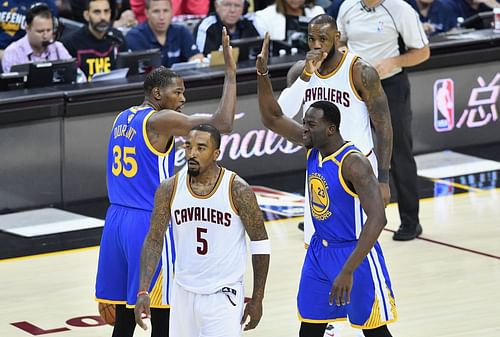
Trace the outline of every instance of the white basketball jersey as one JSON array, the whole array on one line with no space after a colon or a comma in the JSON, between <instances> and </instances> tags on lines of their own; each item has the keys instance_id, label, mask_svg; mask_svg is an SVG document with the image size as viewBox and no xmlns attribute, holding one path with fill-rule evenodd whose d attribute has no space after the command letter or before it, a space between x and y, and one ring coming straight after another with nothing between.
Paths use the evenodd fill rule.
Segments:
<instances>
[{"instance_id":1,"label":"white basketball jersey","mask_svg":"<svg viewBox=\"0 0 500 337\"><path fill-rule=\"evenodd\" d=\"M353 142L364 154L368 154L373 147L373 142L369 115L366 105L355 89L352 76L352 67L359 56L347 51L343 56L341 62L334 71L327 75L322 75L317 72L315 72L309 81L308 86L304 94L304 102L303 111L305 113L312 103L319 101L328 101L335 104L339 109L341 114L340 133L345 140Z\"/></svg>"},{"instance_id":2,"label":"white basketball jersey","mask_svg":"<svg viewBox=\"0 0 500 337\"><path fill-rule=\"evenodd\" d=\"M186 290L201 294L210 294L219 291L222 287L243 281L246 265L246 250L245 229L232 203L231 188L236 174L222 167L218 180L213 190L207 195L202 196L198 195L191 189L187 170L181 170L176 176L176 186L171 205L171 218L176 246L175 274L174 281Z\"/></svg>"}]
</instances>

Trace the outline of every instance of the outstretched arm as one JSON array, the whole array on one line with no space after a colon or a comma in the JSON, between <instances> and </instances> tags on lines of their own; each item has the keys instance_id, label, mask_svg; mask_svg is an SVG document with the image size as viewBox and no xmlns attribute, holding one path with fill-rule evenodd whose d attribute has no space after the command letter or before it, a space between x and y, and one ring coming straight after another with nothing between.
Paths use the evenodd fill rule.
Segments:
<instances>
[{"instance_id":1,"label":"outstretched arm","mask_svg":"<svg viewBox=\"0 0 500 337\"><path fill-rule=\"evenodd\" d=\"M141 316L144 312L149 318L150 314L150 300L148 292L152 278L156 269L162 252L164 240L164 236L170 220L170 206L173 190L175 187L175 176L161 183L155 194L154 207L151 219L150 228L144 242L141 255L140 270L140 279L138 297L134 311L136 323L145 330L147 330L147 326L142 320Z\"/></svg>"},{"instance_id":2,"label":"outstretched arm","mask_svg":"<svg viewBox=\"0 0 500 337\"><path fill-rule=\"evenodd\" d=\"M230 39L225 27L223 29L222 44L225 63L225 77L222 95L217 111L211 116L190 116L170 110L164 110L151 116L150 121L154 130L154 132L165 135L169 138L175 136L186 136L194 126L201 124L209 124L215 127L222 133L231 133L233 126L234 118L236 110L236 64L231 52Z\"/></svg>"},{"instance_id":3,"label":"outstretched arm","mask_svg":"<svg viewBox=\"0 0 500 337\"><path fill-rule=\"evenodd\" d=\"M236 176L232 186L232 197L233 203L237 209L240 217L247 233L251 241L252 261L254 277L252 298L245 308L241 323L243 325L250 315L250 322L245 326L244 330L254 329L258 324L262 316L262 304L264 292L269 266L270 252L266 247L270 247L262 213L259 207L254 193L251 188L245 181ZM253 247L258 247L257 250Z\"/></svg>"},{"instance_id":4,"label":"outstretched arm","mask_svg":"<svg viewBox=\"0 0 500 337\"><path fill-rule=\"evenodd\" d=\"M389 177L389 173L392 151L392 142L393 132L391 122L391 117L386 95L383 89L377 71L370 65L359 58L354 65L353 77L355 86L366 104L372 125L373 125L376 137L375 151L378 163L378 174L381 190L383 195L384 203L388 204L390 200Z\"/></svg>"},{"instance_id":5,"label":"outstretched arm","mask_svg":"<svg viewBox=\"0 0 500 337\"><path fill-rule=\"evenodd\" d=\"M352 288L353 273L370 251L376 242L387 221L385 215L384 203L374 174L370 164L366 157L360 153L350 153L344 160L342 167L342 177L353 185L354 189L367 216L367 220L362 229L357 245L345 263L342 269L334 281L331 291L330 300L330 304L344 305L350 301L350 292Z\"/></svg>"},{"instance_id":6,"label":"outstretched arm","mask_svg":"<svg viewBox=\"0 0 500 337\"><path fill-rule=\"evenodd\" d=\"M302 126L292 119L284 115L277 101L274 96L272 85L268 75L269 40L269 34L266 33L261 53L257 57L256 67L257 69L257 83L259 107L263 124L274 132L281 135L290 141L299 144L303 144L302 132Z\"/></svg>"}]
</instances>

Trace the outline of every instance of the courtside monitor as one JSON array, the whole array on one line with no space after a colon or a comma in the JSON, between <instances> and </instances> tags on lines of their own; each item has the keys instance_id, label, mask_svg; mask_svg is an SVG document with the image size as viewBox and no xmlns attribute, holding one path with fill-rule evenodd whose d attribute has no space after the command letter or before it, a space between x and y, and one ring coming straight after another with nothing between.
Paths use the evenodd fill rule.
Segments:
<instances>
[{"instance_id":1,"label":"courtside monitor","mask_svg":"<svg viewBox=\"0 0 500 337\"><path fill-rule=\"evenodd\" d=\"M116 68L129 68L128 75L145 74L160 66L161 66L162 57L160 49L149 49L147 50L135 51L121 52L117 54Z\"/></svg>"},{"instance_id":2,"label":"courtside monitor","mask_svg":"<svg viewBox=\"0 0 500 337\"><path fill-rule=\"evenodd\" d=\"M230 43L233 48L238 47L239 49L239 54L238 61L252 60L255 59L260 52L262 48L263 38L259 37L250 37L248 38L244 38L232 40Z\"/></svg>"},{"instance_id":3,"label":"courtside monitor","mask_svg":"<svg viewBox=\"0 0 500 337\"><path fill-rule=\"evenodd\" d=\"M35 62L31 63L15 65L11 68L11 72L21 72L26 71L28 75L27 76L26 87L28 88L48 86L56 84L70 84L76 81L77 72L76 59L72 58L72 59L52 61Z\"/></svg>"}]
</instances>

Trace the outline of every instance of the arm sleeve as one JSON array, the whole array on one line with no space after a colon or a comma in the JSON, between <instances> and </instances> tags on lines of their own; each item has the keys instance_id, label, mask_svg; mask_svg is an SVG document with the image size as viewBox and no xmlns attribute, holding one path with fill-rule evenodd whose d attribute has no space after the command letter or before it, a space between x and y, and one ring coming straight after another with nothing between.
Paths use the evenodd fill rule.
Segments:
<instances>
[{"instance_id":1,"label":"arm sleeve","mask_svg":"<svg viewBox=\"0 0 500 337\"><path fill-rule=\"evenodd\" d=\"M340 40L343 41L347 41L348 39L347 32L346 34L344 22L343 20L345 16L345 6L340 5L339 9L338 10L338 15L336 20L338 33L339 31L340 33Z\"/></svg>"},{"instance_id":2,"label":"arm sleeve","mask_svg":"<svg viewBox=\"0 0 500 337\"><path fill-rule=\"evenodd\" d=\"M184 61L187 61L192 56L200 53L200 51L196 45L193 37L191 33L187 28L183 27L182 28L182 33L181 35L183 36L182 40L182 44L181 48L182 48L181 54L185 55L186 60Z\"/></svg>"},{"instance_id":3,"label":"arm sleeve","mask_svg":"<svg viewBox=\"0 0 500 337\"><path fill-rule=\"evenodd\" d=\"M283 90L278 99L278 103L282 110L283 114L290 118L292 118L297 115L300 111L303 101L304 94L307 87L309 83L304 81L299 77L292 85L292 86Z\"/></svg>"},{"instance_id":4,"label":"arm sleeve","mask_svg":"<svg viewBox=\"0 0 500 337\"><path fill-rule=\"evenodd\" d=\"M2 60L1 60L3 72L10 72L11 67L15 64L16 54L12 48L10 49L8 48L4 50L4 54Z\"/></svg>"},{"instance_id":5,"label":"arm sleeve","mask_svg":"<svg viewBox=\"0 0 500 337\"><path fill-rule=\"evenodd\" d=\"M72 57L62 43L55 41L57 50L58 48L59 58L61 60L68 59L72 58Z\"/></svg>"},{"instance_id":6,"label":"arm sleeve","mask_svg":"<svg viewBox=\"0 0 500 337\"><path fill-rule=\"evenodd\" d=\"M399 18L398 29L402 37L405 44L408 48L419 49L424 47L429 44L427 37L424 31L422 23L420 21L418 13L414 10L409 5L405 4L407 6L402 6Z\"/></svg>"}]
</instances>

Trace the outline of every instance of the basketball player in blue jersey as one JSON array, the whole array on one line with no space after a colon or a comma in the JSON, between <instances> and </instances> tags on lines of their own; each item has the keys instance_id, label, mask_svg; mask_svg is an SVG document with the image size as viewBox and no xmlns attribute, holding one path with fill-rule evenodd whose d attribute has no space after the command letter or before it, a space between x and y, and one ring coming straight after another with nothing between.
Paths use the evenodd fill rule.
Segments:
<instances>
[{"instance_id":1,"label":"basketball player in blue jersey","mask_svg":"<svg viewBox=\"0 0 500 337\"><path fill-rule=\"evenodd\" d=\"M140 288L146 287L153 276L164 245L163 238L169 227L174 233L177 257L175 263L176 274L172 291L172 306L170 320L170 332L172 337L237 337L241 335L243 323L246 331L256 327L262 315L262 304L270 257L270 245L264 223L263 216L251 187L234 173L218 165L217 160L220 154L220 132L211 125L199 125L190 132L185 143L187 170L183 170L161 184L156 193L150 229L145 241L141 257ZM246 266L246 245L245 232L249 235L254 277L252 297L244 309L244 293L243 282ZM144 327L141 316L143 312L149 313L150 299L145 296L139 296L135 310L137 324Z\"/></svg>"},{"instance_id":2,"label":"basketball player in blue jersey","mask_svg":"<svg viewBox=\"0 0 500 337\"><path fill-rule=\"evenodd\" d=\"M289 71L287 81L290 87L283 90L278 101L284 113L289 117L294 117L300 110L303 105L303 112L313 103L320 100L330 101L338 106L341 112L343 121L341 130L342 135L356 144L372 163L372 167L378 178L382 195L386 204L390 202L389 169L391 160L393 131L391 124L390 110L376 69L355 54L347 50L343 52L338 50L340 34L337 30L336 22L331 16L323 14L315 17L308 23L308 37L309 51L306 56L305 60L298 61ZM304 217L304 242L308 244L313 230L310 216L307 211Z\"/></svg>"},{"instance_id":3,"label":"basketball player in blue jersey","mask_svg":"<svg viewBox=\"0 0 500 337\"><path fill-rule=\"evenodd\" d=\"M364 154L353 144L344 140L340 134L340 110L332 102L320 101L311 104L303 119L303 126L284 115L273 94L272 85L267 75L268 39L266 37L262 51L257 58L258 86L258 97L262 121L266 127L295 143L302 144L307 148L307 180L310 210L315 231L311 239L303 266L297 299L299 320L301 320L300 337L320 337L324 335L327 323L347 319L354 328L362 329L365 337L391 337L386 324L396 320L396 309L391 284L380 246L377 240L386 223L383 198L370 163Z\"/></svg>"},{"instance_id":4,"label":"basketball player in blue jersey","mask_svg":"<svg viewBox=\"0 0 500 337\"><path fill-rule=\"evenodd\" d=\"M145 99L142 105L129 108L118 115L111 131L108 149L107 180L108 196L111 204L107 212L101 242L96 283L96 301L104 303L116 304L116 319L112 337L132 337L135 329L134 308L137 296L151 296L151 310L152 337L169 337L169 305L175 254L171 232L162 237L165 242L161 263L157 266L152 282L143 288L139 288L139 264L142 245L149 228L150 218L154 203L154 194L161 181L173 175L175 150L174 137L187 135L193 126L203 123L210 124L224 132L231 132L236 106L236 65L231 53L228 34L224 28L222 38L225 63L225 78L222 97L217 111L210 117L187 116L180 112L185 103L183 80L180 76L164 67L157 68L148 74L144 82Z\"/></svg>"}]
</instances>

